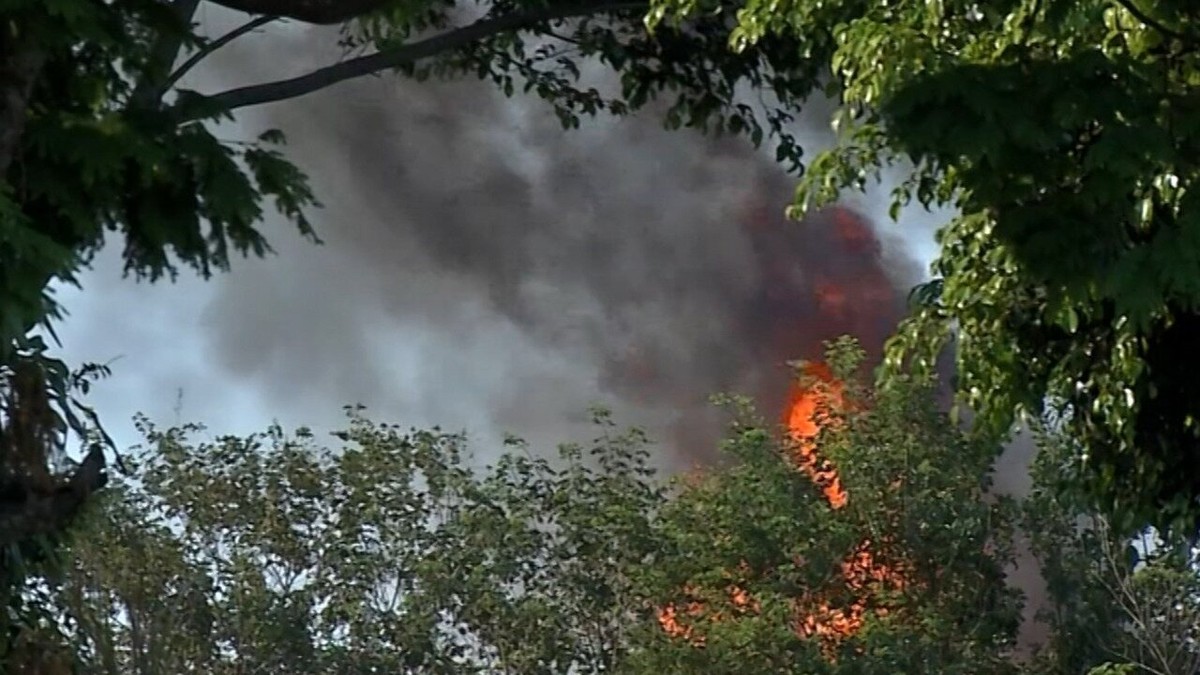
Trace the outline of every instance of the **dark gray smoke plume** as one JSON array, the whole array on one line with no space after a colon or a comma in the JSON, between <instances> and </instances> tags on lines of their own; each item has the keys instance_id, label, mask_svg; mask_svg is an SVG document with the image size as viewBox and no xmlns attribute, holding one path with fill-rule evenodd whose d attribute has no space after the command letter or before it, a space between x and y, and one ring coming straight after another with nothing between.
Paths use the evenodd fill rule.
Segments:
<instances>
[{"instance_id":1,"label":"dark gray smoke plume","mask_svg":"<svg viewBox=\"0 0 1200 675\"><path fill-rule=\"evenodd\" d=\"M613 406L622 421L644 424L689 462L710 456L717 430L707 397L720 390L752 393L767 406L778 406L789 381L786 359L819 356L821 341L849 331L876 348L897 317L903 289L917 278L910 261L890 250L886 257L866 221L848 210L797 224L782 218L794 182L741 139L710 140L689 132L665 133L656 117L591 121L581 130L565 133L540 101L506 100L487 83L418 84L389 78L344 84L301 100L276 105L243 122L246 133L277 125L290 136L289 155L309 172L326 208L315 215L325 247L313 248L286 232L271 232L281 257L239 270L211 304L207 317L219 364L238 377L255 378L281 403L318 391L323 401L391 402L411 391L440 407L444 424L554 436L595 401ZM401 365L380 359L381 345L424 340L417 362ZM280 60L227 56L241 75ZM298 34L286 52L313 54Z\"/></svg>"}]
</instances>

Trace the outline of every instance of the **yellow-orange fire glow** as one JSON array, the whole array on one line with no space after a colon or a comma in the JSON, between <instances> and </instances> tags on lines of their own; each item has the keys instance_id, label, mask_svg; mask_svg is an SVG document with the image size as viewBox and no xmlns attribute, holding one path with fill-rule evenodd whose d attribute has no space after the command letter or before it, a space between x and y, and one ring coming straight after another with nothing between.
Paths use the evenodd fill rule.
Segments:
<instances>
[{"instance_id":1,"label":"yellow-orange fire glow","mask_svg":"<svg viewBox=\"0 0 1200 675\"><path fill-rule=\"evenodd\" d=\"M858 632L869 614L881 617L888 616L890 609L872 600L881 590L900 591L906 586L906 575L902 564L888 564L880 561L869 540L864 542L841 563L842 586L853 599L845 606L834 606L826 598L798 598L793 602L794 628L799 635L819 638L827 656L833 659L833 651L840 642ZM792 443L792 459L796 466L817 484L833 509L843 508L848 502L849 497L834 466L817 452L816 444L826 412L834 412L845 407L843 388L826 364L808 362L801 373L801 381L785 412L785 424ZM739 614L759 612L759 603L743 587L732 581L725 589L728 601L724 609L710 607L692 585L683 587L683 604L667 604L660 609L657 617L661 627L669 636L685 640L697 647L704 647L705 639L699 628L702 623L718 622ZM744 562L738 570L743 579L748 572Z\"/></svg>"},{"instance_id":2,"label":"yellow-orange fire glow","mask_svg":"<svg viewBox=\"0 0 1200 675\"><path fill-rule=\"evenodd\" d=\"M794 443L793 462L821 488L832 508L839 509L846 505L848 496L832 463L820 457L816 450L816 438L819 434L822 410L843 406L841 383L836 382L830 369L824 363L806 363L801 377L815 386L799 387L789 406L785 421L786 427Z\"/></svg>"}]
</instances>

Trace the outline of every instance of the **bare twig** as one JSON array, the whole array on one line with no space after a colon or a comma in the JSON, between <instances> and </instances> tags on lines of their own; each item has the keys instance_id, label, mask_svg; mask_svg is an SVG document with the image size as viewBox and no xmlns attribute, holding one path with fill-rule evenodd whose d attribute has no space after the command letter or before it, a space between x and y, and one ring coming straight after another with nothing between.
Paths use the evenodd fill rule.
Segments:
<instances>
[{"instance_id":1,"label":"bare twig","mask_svg":"<svg viewBox=\"0 0 1200 675\"><path fill-rule=\"evenodd\" d=\"M1110 595L1130 624L1128 633L1138 647L1147 658L1139 658L1137 666L1155 675L1174 675L1185 672L1190 674L1193 670L1178 670L1182 645L1179 636L1164 632L1153 624L1164 615L1172 610L1171 602L1161 603L1155 593L1147 597L1134 588L1132 574L1127 572L1114 545L1112 534L1105 519L1097 518L1096 534L1100 543L1101 565L1103 569L1096 572L1098 579Z\"/></svg>"},{"instance_id":2,"label":"bare twig","mask_svg":"<svg viewBox=\"0 0 1200 675\"><path fill-rule=\"evenodd\" d=\"M243 35L280 18L272 15L258 17L225 34L200 48L169 75L163 86L164 91L168 90L202 60L222 47Z\"/></svg>"}]
</instances>

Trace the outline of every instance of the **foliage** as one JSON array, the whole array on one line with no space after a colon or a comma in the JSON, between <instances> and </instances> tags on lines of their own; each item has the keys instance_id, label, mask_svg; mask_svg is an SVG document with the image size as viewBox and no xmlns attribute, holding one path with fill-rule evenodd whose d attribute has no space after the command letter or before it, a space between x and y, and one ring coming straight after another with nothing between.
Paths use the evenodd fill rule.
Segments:
<instances>
[{"instance_id":1,"label":"foliage","mask_svg":"<svg viewBox=\"0 0 1200 675\"><path fill-rule=\"evenodd\" d=\"M179 265L189 265L205 275L228 266L231 254L264 253L268 246L254 227L262 215L261 201L270 199L307 234L312 234L301 208L314 202L301 174L269 145L283 140L277 132L265 133L255 143L233 144L221 140L199 119L176 124L154 93L167 74L179 45L199 46L190 29L169 5L153 0L61 0L57 2L9 2L1 10L8 37L0 51L0 87L3 91L3 137L17 139L0 157L5 180L0 185L0 390L46 393L4 398L3 423L37 419L44 432L0 444L0 473L9 476L58 474L71 433L84 440L99 429L91 410L70 395L81 383L32 331L38 327L53 338L53 321L62 315L49 290L52 281L76 283L76 273L88 265L110 231L121 234L126 271L139 278L173 277ZM27 528L14 528L7 519L0 528L0 543L21 543ZM16 517L17 522L42 517L45 530L58 524L31 507ZM26 91L13 84L21 67L29 69L30 85ZM20 486L22 492L54 488L43 483ZM6 512L21 509L20 499L3 502ZM41 381L20 385L21 372ZM104 373L104 367L88 364L83 371ZM54 482L68 481L67 476L52 475ZM4 565L7 574L20 566ZM46 406L29 407L44 398Z\"/></svg>"},{"instance_id":2,"label":"foliage","mask_svg":"<svg viewBox=\"0 0 1200 675\"><path fill-rule=\"evenodd\" d=\"M665 493L653 484L644 441L637 433L617 434L604 416L596 418L603 434L592 447L563 446L557 463L534 457L518 442L483 474L473 474L460 437L436 431L403 433L394 427L370 423L353 409L342 449L321 449L304 429L289 439L278 427L260 435L191 444L198 426L162 432L142 421L151 445L140 461L141 487L129 485L106 496L93 521L77 527L76 570L64 588L88 672L133 673L190 672L464 672L559 673L574 665L597 673L613 663L626 630L631 582L622 573L640 564L654 543L652 517Z\"/></svg>"},{"instance_id":3,"label":"foliage","mask_svg":"<svg viewBox=\"0 0 1200 675\"><path fill-rule=\"evenodd\" d=\"M271 199L307 233L312 233L300 209L313 201L300 173L266 145L284 140L276 131L265 134L252 144L224 143L198 119L176 124L154 92L172 64L155 53L172 42L200 47L200 41L168 6L152 0L122 0L108 4L74 0L58 3L28 3L6 12L6 18L45 52L45 65L29 97L24 132L5 177L8 188L3 195L4 262L0 279L0 309L4 337L11 341L56 312L46 287L51 279L71 282L104 243L106 230L122 234L126 272L149 280L176 274L178 264L191 266L205 276L228 266L231 252L264 254L267 244L253 227L262 215L261 201ZM223 111L209 110L201 119L213 119ZM184 91L180 106L189 100Z\"/></svg>"},{"instance_id":4,"label":"foliage","mask_svg":"<svg viewBox=\"0 0 1200 675\"><path fill-rule=\"evenodd\" d=\"M389 70L415 79L477 77L492 81L508 95L520 89L549 101L566 127L579 126L580 117L605 111L621 116L663 97L667 124L748 134L757 144L774 135L782 158L798 159L799 150L783 125L814 84L811 69L788 38L764 40L754 54L735 54L722 49L728 22L721 16L706 17L650 39L641 24L645 6L634 0L567 2L330 1L216 0L217 4L264 15L221 37L200 35L194 22L202 0L58 0L49 3L18 0L0 8L10 39L0 46L0 300L0 364L12 366L33 329L52 331L62 312L50 292L53 283L78 283L77 275L105 244L120 246L126 273L140 280L172 279L187 268L205 277L228 268L237 256L263 256L271 249L258 226L271 203L304 237L318 241L305 210L318 204L303 172L280 153L284 135L269 129L246 141L218 137L213 123L235 120L234 111L246 106L292 98L348 78ZM196 92L178 86L188 72L229 41L278 25L277 14L310 21L341 22L346 59L300 79L260 83L223 92ZM735 94L743 86L770 87L777 103L760 110L739 104ZM70 423L79 410L55 399L55 427L67 424L82 438L89 427ZM69 385L57 368L46 368L46 388L58 391ZM56 435L44 452L47 462L63 453L67 436ZM601 81L590 81L581 73L589 62L604 65ZM481 16L471 24L462 22L463 13Z\"/></svg>"},{"instance_id":5,"label":"foliage","mask_svg":"<svg viewBox=\"0 0 1200 675\"><path fill-rule=\"evenodd\" d=\"M618 433L606 415L598 415L599 438L587 446L565 445L551 462L514 440L490 466L477 466L458 435L399 429L370 422L354 409L338 450L323 449L306 430L194 443L199 427L160 431L142 421L151 445L138 458L138 480L109 491L74 531L73 567L56 599L75 622L62 628L89 672L509 672L764 672L803 673L937 672L1006 673L1018 602L1002 581L1010 507L981 499L990 449L961 438L931 406L928 386L914 383L906 392L869 397L870 402L820 439L841 467L851 496L848 508L835 511L790 460L790 448L743 407L725 446L735 466L671 482L656 479L645 439L637 432ZM797 630L804 613L858 602L871 607L862 630L839 641ZM868 537L877 563L903 566L906 586L853 585L843 570L859 556ZM704 635L703 646L664 630L663 610L687 596L703 598L707 613L686 616ZM752 603L731 604L730 585L735 583Z\"/></svg>"},{"instance_id":6,"label":"foliage","mask_svg":"<svg viewBox=\"0 0 1200 675\"><path fill-rule=\"evenodd\" d=\"M817 415L827 419L816 443L819 453L833 463L849 496L846 508L834 508L794 465L792 442L774 440L742 402L726 451L736 459L735 467L704 476L665 509L665 542L677 562L652 569L653 589L682 604L689 588L701 588L706 610L690 620L705 642L699 651L686 640L661 638L635 661L650 672L727 672L832 673L921 672L1012 673L1008 657L1016 629L1018 604L1004 584L1001 569L1009 554L1011 504L983 499L993 448L965 439L935 407L934 382L908 379L891 389L876 391L860 386L853 375L863 355L851 341L833 344L828 360L844 385L842 405L822 404ZM839 635L839 615L851 615L856 604L865 608L862 628ZM836 633L804 637L806 619L810 627L826 624ZM729 589L732 584L749 599L752 609Z\"/></svg>"},{"instance_id":7,"label":"foliage","mask_svg":"<svg viewBox=\"0 0 1200 675\"><path fill-rule=\"evenodd\" d=\"M578 126L580 116L606 111L623 115L668 93L667 123L747 133L758 143L767 133L778 136L782 156L799 152L782 126L790 119L783 103L802 100L810 80L782 77L797 61L789 39L767 40L756 54L738 55L720 48L727 26L721 16L699 20L688 29L649 39L640 21L645 7L630 1L456 3L452 2L223 0L217 4L263 14L223 37L201 36L193 20L202 4L200 0L56 0L52 2L17 0L0 7L7 37L0 46L0 290L0 389L23 362L34 359L51 394L46 427L54 429L31 459L46 473L65 452L69 428L81 439L97 427L65 393L72 385L66 369L41 346L30 351L31 330L52 333L62 313L50 291L53 283L74 283L104 244L120 247L126 273L140 280L172 279L188 268L205 277L228 268L237 256L263 256L271 250L259 227L270 204L312 241L318 240L305 212L318 204L303 172L282 155L283 133L268 129L244 141L219 137L213 123L233 121L236 108L295 97L347 78L390 69L413 78L474 76L491 80L509 95L521 88L551 102L566 127ZM299 81L265 82L224 92L194 92L178 86L189 71L230 40L278 25L279 14L304 20L341 22L346 59ZM745 84L773 86L780 104L762 114L734 102L735 88ZM618 85L614 96L601 96L597 83L581 82L581 64L598 59ZM31 462L0 447L0 469L13 475ZM24 536L0 525L0 542ZM482 17L464 25L464 10ZM23 413L5 409L9 419Z\"/></svg>"},{"instance_id":8,"label":"foliage","mask_svg":"<svg viewBox=\"0 0 1200 675\"><path fill-rule=\"evenodd\" d=\"M1050 605L1042 619L1049 626L1051 638L1035 664L1034 672L1055 673L1079 672L1080 667L1095 666L1093 673L1151 673L1189 675L1200 669L1200 635L1200 567L1194 540L1184 537L1158 537L1152 532L1132 533L1115 530L1106 517L1089 512L1083 499L1059 478L1060 465L1074 453L1073 442L1051 427L1039 429L1041 453L1033 469L1035 490L1026 504L1025 528L1030 533L1048 585Z\"/></svg>"},{"instance_id":9,"label":"foliage","mask_svg":"<svg viewBox=\"0 0 1200 675\"><path fill-rule=\"evenodd\" d=\"M1047 404L1067 414L1066 424L1083 449L1069 468L1121 525L1145 522L1194 530L1200 519L1200 456L1193 451L1200 435L1200 388L1193 377L1200 324L1200 207L1197 189L1197 84L1200 80L1200 16L1194 3L1171 0L1006 1L996 2L903 0L885 3L746 0L729 39L734 50L750 49L764 36L783 35L811 41L831 73L830 88L838 96L840 143L812 159L797 192L796 212L830 202L845 188L862 188L883 168L898 165L905 177L894 193L893 214L914 198L927 207L952 207L958 213L939 232L941 252L926 299L890 346L892 369L906 362L929 368L952 332L956 335L958 386L985 431L1006 433L1018 410L1040 413ZM714 4L663 0L655 4L654 16L695 16Z\"/></svg>"}]
</instances>

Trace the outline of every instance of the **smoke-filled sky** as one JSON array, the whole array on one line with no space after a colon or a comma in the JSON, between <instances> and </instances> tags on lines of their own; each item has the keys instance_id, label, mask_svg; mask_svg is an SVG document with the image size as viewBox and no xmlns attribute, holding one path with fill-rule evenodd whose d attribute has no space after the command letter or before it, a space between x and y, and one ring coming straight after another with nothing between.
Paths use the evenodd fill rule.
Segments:
<instances>
[{"instance_id":1,"label":"smoke-filled sky","mask_svg":"<svg viewBox=\"0 0 1200 675\"><path fill-rule=\"evenodd\" d=\"M517 433L543 449L559 441L587 439L588 406L604 403L623 424L640 424L663 442L662 464L677 467L712 458L720 417L705 403L709 394L730 390L756 395L767 413L778 412L788 381L787 359L817 356L820 341L848 331L874 344L891 328L902 292L919 278L935 252L931 231L946 216L909 208L896 225L886 218L887 185L846 203L852 209L793 224L781 217L795 182L742 139L715 141L687 131L666 132L652 113L626 120L597 119L567 133L540 101L503 99L488 83L416 84L387 76L346 83L304 98L240 112L237 124L221 131L231 139L251 137L268 128L281 127L289 137L288 155L308 172L324 208L310 213L326 245L313 247L274 216L264 225L278 256L237 262L233 272L206 282L184 273L177 284L141 285L121 279L116 251L108 251L82 279L83 289L61 288L58 296L72 314L59 328L68 362L120 360L90 398L122 448L140 441L130 420L140 410L161 426L198 420L215 434L259 431L272 421L324 430L340 424L342 405L363 402L377 420L469 431L482 458L490 456L503 432ZM248 37L219 53L187 85L205 92L302 73L339 57L331 31L292 25ZM1023 493L1030 445L1009 451L998 469L997 488ZM831 141L824 109L814 109L796 128L809 157ZM241 16L209 8L200 18L216 35L241 22ZM1039 589L1031 562L1025 558L1015 580L1036 595Z\"/></svg>"},{"instance_id":2,"label":"smoke-filled sky","mask_svg":"<svg viewBox=\"0 0 1200 675\"><path fill-rule=\"evenodd\" d=\"M138 441L128 419L139 410L161 425L200 420L216 433L257 431L273 420L321 429L338 423L342 404L362 402L379 418L405 424L467 430L486 442L509 430L541 444L586 436L587 407L598 402L614 409L620 422L644 425L667 444L674 459L704 459L714 427L705 397L722 389L753 393L767 401L788 382L784 359L809 356L820 340L849 330L873 341L891 326L898 288L913 284L932 253L931 228L939 217L912 209L898 226L884 218L886 188L849 204L884 235L878 251L846 212L799 224L782 219L794 181L741 139L714 141L690 132L666 132L654 116L586 122L580 130L565 133L540 101L506 100L487 83L417 84L386 76L347 83L307 97L244 112L228 137L248 137L277 126L289 135L288 155L309 173L324 208L311 213L325 246L309 245L274 217L264 226L278 256L237 262L234 271L206 283L184 273L178 284L140 285L121 279L114 251L83 277L84 291L59 291L71 315L60 330L69 362L120 360L92 398L122 446ZM189 85L205 92L301 72L338 57L330 31L290 26L249 37L220 53ZM809 156L830 139L824 118L816 113L799 128ZM218 32L241 18L211 9L203 19Z\"/></svg>"}]
</instances>

